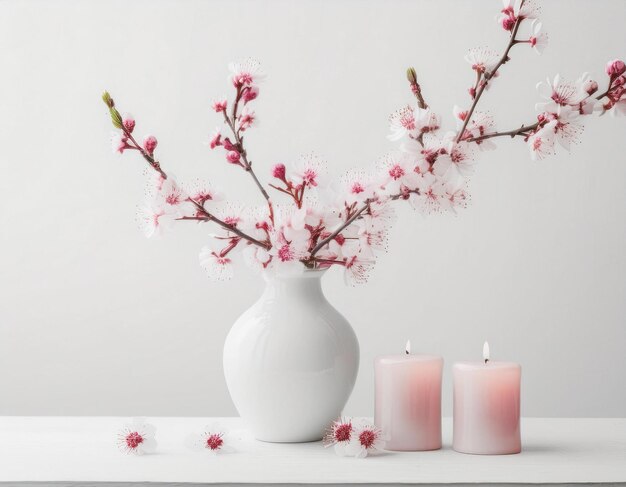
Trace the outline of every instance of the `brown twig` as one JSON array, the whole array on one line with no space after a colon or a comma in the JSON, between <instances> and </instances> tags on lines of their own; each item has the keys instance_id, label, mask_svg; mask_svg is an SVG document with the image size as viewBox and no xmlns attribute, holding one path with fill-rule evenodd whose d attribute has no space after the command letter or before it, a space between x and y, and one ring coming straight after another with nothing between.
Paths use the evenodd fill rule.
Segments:
<instances>
[{"instance_id":1,"label":"brown twig","mask_svg":"<svg viewBox=\"0 0 626 487\"><path fill-rule=\"evenodd\" d=\"M241 97L241 89L238 87L235 104L234 102L231 118L225 111L223 112L225 121L230 129L235 140L235 144L240 152L241 158L244 164L244 168L252 177L256 185L264 197L271 206L269 195L259 180L254 171L250 162L247 157L247 153L243 145L243 139L240 135L240 133L236 126L236 120L238 104Z\"/></svg>"},{"instance_id":2,"label":"brown twig","mask_svg":"<svg viewBox=\"0 0 626 487\"><path fill-rule=\"evenodd\" d=\"M530 132L534 130L539 126L539 122L527 126L523 125L520 128L508 131L502 132L497 132L483 135L476 137L465 139L466 142L478 142L487 139L495 137L508 136L512 137L519 136L526 136Z\"/></svg>"},{"instance_id":3,"label":"brown twig","mask_svg":"<svg viewBox=\"0 0 626 487\"><path fill-rule=\"evenodd\" d=\"M186 199L193 204L201 216L191 217L182 217L177 219L181 220L212 221L228 231L247 241L252 244L260 246L264 248L268 249L272 246L267 242L262 242L248 235L237 228L233 225L228 224L206 210L203 205L199 203L190 197ZM119 121L117 126L114 118L114 125L122 130L125 136L131 143L130 148L138 151L153 169L158 172L165 181L168 177L161 167L160 163L139 144L134 138L132 134L121 122L121 116L115 107L114 101L110 97L108 93L104 94L103 99L111 111L112 117L115 116Z\"/></svg>"},{"instance_id":4,"label":"brown twig","mask_svg":"<svg viewBox=\"0 0 626 487\"><path fill-rule=\"evenodd\" d=\"M490 80L494 77L501 66L509 60L508 54L513 46L517 43L516 36L523 18L518 18L512 30L509 42L503 54L494 68L490 71L484 73L484 79L474 97L471 107L457 136L456 140L457 144L462 138L478 103Z\"/></svg>"}]
</instances>

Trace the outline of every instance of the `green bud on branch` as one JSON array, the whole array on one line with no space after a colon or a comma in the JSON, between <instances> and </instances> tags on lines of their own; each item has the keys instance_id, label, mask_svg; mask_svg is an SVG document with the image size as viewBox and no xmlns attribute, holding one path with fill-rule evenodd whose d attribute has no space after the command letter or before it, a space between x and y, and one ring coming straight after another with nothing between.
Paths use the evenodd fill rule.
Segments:
<instances>
[{"instance_id":1,"label":"green bud on branch","mask_svg":"<svg viewBox=\"0 0 626 487\"><path fill-rule=\"evenodd\" d=\"M417 80L416 73L415 69L413 67L409 67L407 70L407 77L408 81L412 84L417 84Z\"/></svg>"},{"instance_id":2,"label":"green bud on branch","mask_svg":"<svg viewBox=\"0 0 626 487\"><path fill-rule=\"evenodd\" d=\"M114 107L114 102L113 100L108 92L109 91L104 91L102 95L102 99L105 104L110 108Z\"/></svg>"},{"instance_id":3,"label":"green bud on branch","mask_svg":"<svg viewBox=\"0 0 626 487\"><path fill-rule=\"evenodd\" d=\"M121 129L123 128L122 123L122 118L119 112L113 107L111 107L110 110L111 119L113 124L116 128Z\"/></svg>"},{"instance_id":4,"label":"green bud on branch","mask_svg":"<svg viewBox=\"0 0 626 487\"><path fill-rule=\"evenodd\" d=\"M122 123L122 118L120 114L115 107L114 102L110 95L107 91L104 91L102 98L103 102L106 104L109 109L110 114L112 122L115 128L121 129L123 128Z\"/></svg>"}]
</instances>

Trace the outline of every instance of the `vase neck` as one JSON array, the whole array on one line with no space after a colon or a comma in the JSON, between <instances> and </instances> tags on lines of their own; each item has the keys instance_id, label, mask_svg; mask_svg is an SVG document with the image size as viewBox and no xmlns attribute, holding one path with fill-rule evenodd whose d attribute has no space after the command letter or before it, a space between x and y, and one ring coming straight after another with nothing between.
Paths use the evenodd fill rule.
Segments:
<instances>
[{"instance_id":1,"label":"vase neck","mask_svg":"<svg viewBox=\"0 0 626 487\"><path fill-rule=\"evenodd\" d=\"M325 271L313 270L315 271L306 271L300 274L293 276L265 276L266 286L265 293L266 297L271 297L275 298L280 297L294 298L303 297L323 296L321 285L321 279Z\"/></svg>"}]
</instances>

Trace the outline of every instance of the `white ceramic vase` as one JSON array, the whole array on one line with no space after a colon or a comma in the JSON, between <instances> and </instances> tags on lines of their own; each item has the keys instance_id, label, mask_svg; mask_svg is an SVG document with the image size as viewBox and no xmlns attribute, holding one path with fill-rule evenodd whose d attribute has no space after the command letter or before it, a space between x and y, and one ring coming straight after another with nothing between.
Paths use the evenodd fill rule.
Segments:
<instances>
[{"instance_id":1,"label":"white ceramic vase","mask_svg":"<svg viewBox=\"0 0 626 487\"><path fill-rule=\"evenodd\" d=\"M320 440L329 424L339 416L354 386L359 364L359 346L355 333L345 318L326 300L321 287L321 277L325 271L306 271L301 275L290 277L266 277L266 289L260 299L236 321L227 337L224 348L224 369L227 385L237 410L257 439L272 442L303 442Z\"/></svg>"}]
</instances>

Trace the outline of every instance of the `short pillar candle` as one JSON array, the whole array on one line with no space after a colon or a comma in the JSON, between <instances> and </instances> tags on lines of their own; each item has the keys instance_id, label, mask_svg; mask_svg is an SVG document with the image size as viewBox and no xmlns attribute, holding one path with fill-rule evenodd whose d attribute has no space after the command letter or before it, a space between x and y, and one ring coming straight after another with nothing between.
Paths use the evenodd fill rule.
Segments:
<instances>
[{"instance_id":1,"label":"short pillar candle","mask_svg":"<svg viewBox=\"0 0 626 487\"><path fill-rule=\"evenodd\" d=\"M415 451L436 450L442 447L441 430L441 386L443 363L443 358L439 356L410 354L410 343L407 343L406 353L402 355L379 356L375 362L375 423L382 431L385 442L385 449L399 451Z\"/></svg>"},{"instance_id":2,"label":"short pillar candle","mask_svg":"<svg viewBox=\"0 0 626 487\"><path fill-rule=\"evenodd\" d=\"M454 392L453 423L453 449L459 452L473 454L512 454L521 452L520 423L520 394L521 368L519 364L508 362L493 362L489 360L489 347L486 342L483 350L484 362L456 362L453 367Z\"/></svg>"}]
</instances>

